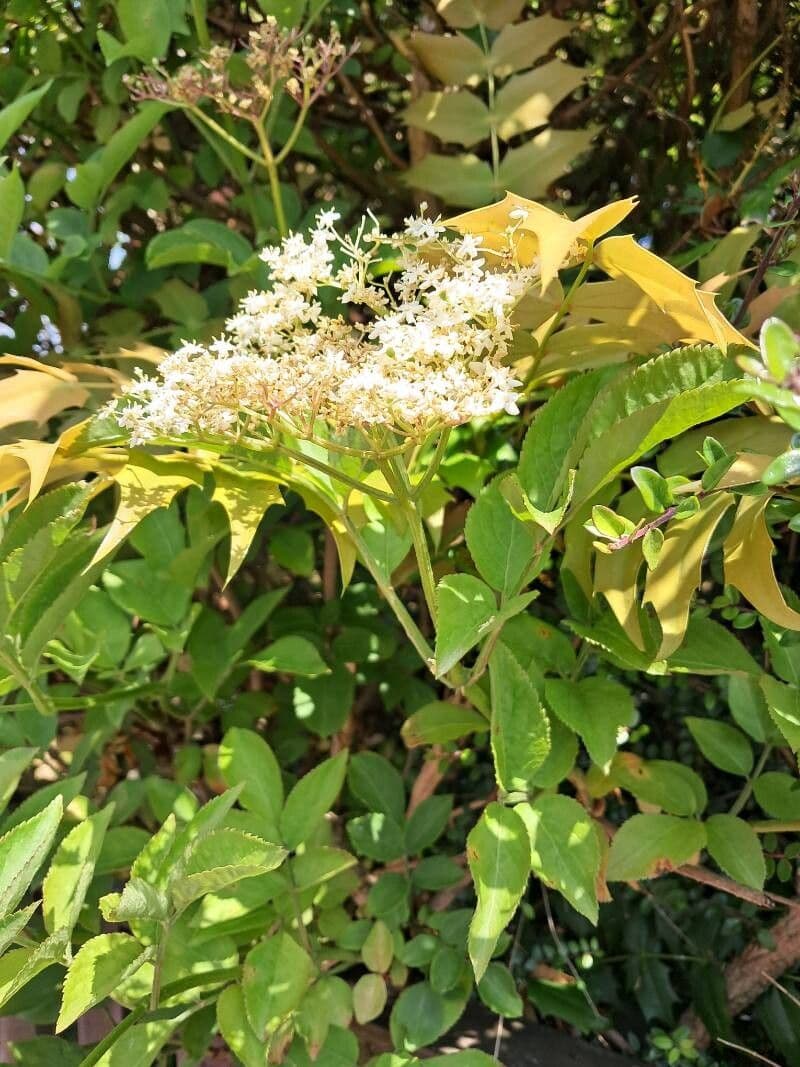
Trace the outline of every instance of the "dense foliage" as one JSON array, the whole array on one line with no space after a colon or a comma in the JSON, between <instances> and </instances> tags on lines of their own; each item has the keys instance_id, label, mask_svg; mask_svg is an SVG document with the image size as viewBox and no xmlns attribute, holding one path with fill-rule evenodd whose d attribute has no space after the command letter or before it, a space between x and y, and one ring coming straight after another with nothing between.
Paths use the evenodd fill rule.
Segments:
<instances>
[{"instance_id":1,"label":"dense foliage","mask_svg":"<svg viewBox=\"0 0 800 1067\"><path fill-rule=\"evenodd\" d=\"M307 0L9 0L0 29L0 334L0 485L3 525L0 547L0 1029L16 1062L119 1065L228 1062L404 1067L456 1040L461 1018L478 1002L496 1018L538 1018L654 1063L800 1062L797 751L800 746L800 601L791 586L800 522L800 255L793 232L800 207L792 39L799 13L789 4L532 4L519 0L441 0L436 4ZM458 1052L464 1067L493 1062L476 1050Z\"/></svg>"}]
</instances>

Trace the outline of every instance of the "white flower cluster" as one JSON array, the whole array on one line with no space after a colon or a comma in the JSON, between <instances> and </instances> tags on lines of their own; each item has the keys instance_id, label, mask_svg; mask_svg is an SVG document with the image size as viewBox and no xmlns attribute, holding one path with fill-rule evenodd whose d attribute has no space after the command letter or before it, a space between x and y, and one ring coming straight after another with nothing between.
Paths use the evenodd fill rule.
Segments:
<instances>
[{"instance_id":1,"label":"white flower cluster","mask_svg":"<svg viewBox=\"0 0 800 1067\"><path fill-rule=\"evenodd\" d=\"M519 382L505 362L512 333L511 318L515 305L538 277L537 267L516 267L510 240L508 253L484 253L474 235L448 239L440 222L410 217L403 232L387 238L372 219L365 219L355 237L343 236L334 228L339 215L327 210L307 238L295 233L261 254L272 275L272 288L245 296L222 337L207 346L188 342L160 363L158 379L141 376L133 382L116 417L138 443L158 438L249 433L260 425L289 425L310 434L320 418L336 432L354 426L368 433L378 426L413 437L503 411L516 414ZM338 314L323 312L320 290L338 290ZM397 274L385 273L388 259L398 264Z\"/></svg>"}]
</instances>

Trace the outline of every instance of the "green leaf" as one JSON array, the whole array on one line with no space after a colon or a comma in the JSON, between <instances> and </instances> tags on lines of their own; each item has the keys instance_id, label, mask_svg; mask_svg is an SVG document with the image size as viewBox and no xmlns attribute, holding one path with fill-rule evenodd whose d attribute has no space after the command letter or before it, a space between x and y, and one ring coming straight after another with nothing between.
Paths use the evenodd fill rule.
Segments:
<instances>
[{"instance_id":1,"label":"green leaf","mask_svg":"<svg viewBox=\"0 0 800 1067\"><path fill-rule=\"evenodd\" d=\"M10 914L0 920L0 955L5 952L9 945L16 940L18 936L25 928L34 912L39 905L38 900L24 908Z\"/></svg>"},{"instance_id":2,"label":"green leaf","mask_svg":"<svg viewBox=\"0 0 800 1067\"><path fill-rule=\"evenodd\" d=\"M523 1013L523 1002L517 990L516 984L510 971L505 965L497 962L493 962L488 965L486 972L478 985L478 993L480 998L489 1010L508 1019L519 1018Z\"/></svg>"},{"instance_id":3,"label":"green leaf","mask_svg":"<svg viewBox=\"0 0 800 1067\"><path fill-rule=\"evenodd\" d=\"M800 782L795 776L780 772L765 772L757 778L754 785L754 794L759 805L768 815L776 819L793 821L800 819Z\"/></svg>"},{"instance_id":4,"label":"green leaf","mask_svg":"<svg viewBox=\"0 0 800 1067\"><path fill-rule=\"evenodd\" d=\"M549 512L558 504L567 483L567 476L570 466L570 453L579 430L584 424L585 417L601 387L608 377L608 371L602 370L584 374L572 379L567 385L560 389L537 411L524 440L518 468L518 475L523 489L534 506L542 512Z\"/></svg>"},{"instance_id":5,"label":"green leaf","mask_svg":"<svg viewBox=\"0 0 800 1067\"><path fill-rule=\"evenodd\" d=\"M742 402L741 392L733 381L724 380L728 372L726 361L719 350L705 345L676 350L657 357L637 368L625 371L605 388L585 415L587 441L579 436L574 448L578 455L582 451L576 475L573 506L576 510L618 473L629 467L658 444L727 412Z\"/></svg>"},{"instance_id":6,"label":"green leaf","mask_svg":"<svg viewBox=\"0 0 800 1067\"><path fill-rule=\"evenodd\" d=\"M708 798L703 780L690 768L674 761L662 760L645 760L632 752L619 753L612 764L612 779L616 784L627 790L640 800L659 807L672 814L686 816L698 814L706 808Z\"/></svg>"},{"instance_id":7,"label":"green leaf","mask_svg":"<svg viewBox=\"0 0 800 1067\"><path fill-rule=\"evenodd\" d=\"M345 850L328 846L316 846L306 849L290 861L293 880L297 890L301 892L305 890L324 883L356 865L356 858Z\"/></svg>"},{"instance_id":8,"label":"green leaf","mask_svg":"<svg viewBox=\"0 0 800 1067\"><path fill-rule=\"evenodd\" d=\"M71 933L76 923L94 874L106 830L114 810L114 804L108 804L103 809L74 827L60 843L43 883L42 897L45 928L51 933L62 927Z\"/></svg>"},{"instance_id":9,"label":"green leaf","mask_svg":"<svg viewBox=\"0 0 800 1067\"><path fill-rule=\"evenodd\" d=\"M639 491L646 508L652 512L659 513L663 511L673 503L672 493L666 479L653 469L642 466L633 466L630 471L631 477Z\"/></svg>"},{"instance_id":10,"label":"green leaf","mask_svg":"<svg viewBox=\"0 0 800 1067\"><path fill-rule=\"evenodd\" d=\"M745 735L735 727L723 722L689 716L684 720L692 736L706 759L723 771L745 777L749 775L753 765L753 752L749 741Z\"/></svg>"},{"instance_id":11,"label":"green leaf","mask_svg":"<svg viewBox=\"0 0 800 1067\"><path fill-rule=\"evenodd\" d=\"M0 917L5 916L16 907L42 863L54 840L62 814L62 800L57 796L41 813L11 829L0 840Z\"/></svg>"},{"instance_id":12,"label":"green leaf","mask_svg":"<svg viewBox=\"0 0 800 1067\"><path fill-rule=\"evenodd\" d=\"M104 1000L124 981L136 972L152 954L152 950L143 948L137 939L125 933L100 934L85 942L71 963L64 981L61 1006L55 1029L56 1033L63 1031L92 1007Z\"/></svg>"},{"instance_id":13,"label":"green leaf","mask_svg":"<svg viewBox=\"0 0 800 1067\"><path fill-rule=\"evenodd\" d=\"M12 748L0 754L0 811L3 811L14 794L22 774L30 764L38 750L34 748Z\"/></svg>"},{"instance_id":14,"label":"green leaf","mask_svg":"<svg viewBox=\"0 0 800 1067\"><path fill-rule=\"evenodd\" d=\"M313 678L330 673L330 669L321 656L317 649L308 639L293 635L288 635L277 639L262 652L248 662L256 668L265 672L293 674Z\"/></svg>"},{"instance_id":15,"label":"green leaf","mask_svg":"<svg viewBox=\"0 0 800 1067\"><path fill-rule=\"evenodd\" d=\"M9 951L0 960L0 1008L39 974L55 963L63 963L67 939L66 931L58 931L33 948L25 948Z\"/></svg>"},{"instance_id":16,"label":"green leaf","mask_svg":"<svg viewBox=\"0 0 800 1067\"><path fill-rule=\"evenodd\" d=\"M266 873L278 867L286 857L286 851L279 846L235 829L224 828L199 837L190 848L182 862L174 868L169 881L169 887L176 909L181 912L193 901L210 892L219 892L243 879Z\"/></svg>"},{"instance_id":17,"label":"green leaf","mask_svg":"<svg viewBox=\"0 0 800 1067\"><path fill-rule=\"evenodd\" d=\"M403 819L405 808L405 789L401 775L397 770L385 757L373 752L360 752L351 758L347 776L349 789L371 811L384 812L400 823Z\"/></svg>"},{"instance_id":18,"label":"green leaf","mask_svg":"<svg viewBox=\"0 0 800 1067\"><path fill-rule=\"evenodd\" d=\"M712 619L693 617L689 622L683 643L668 659L670 670L700 674L747 675L761 676L762 669L742 644L727 628Z\"/></svg>"},{"instance_id":19,"label":"green leaf","mask_svg":"<svg viewBox=\"0 0 800 1067\"><path fill-rule=\"evenodd\" d=\"M73 179L67 182L66 191L72 203L89 212L103 196L120 171L144 142L166 112L171 108L162 102L148 101L141 105L137 113L115 132L105 145L86 162L79 165Z\"/></svg>"},{"instance_id":20,"label":"green leaf","mask_svg":"<svg viewBox=\"0 0 800 1067\"><path fill-rule=\"evenodd\" d=\"M165 893L140 878L133 877L126 883L121 894L113 893L102 897L99 902L101 912L107 921L117 923L141 920L163 921L169 917L169 903Z\"/></svg>"},{"instance_id":21,"label":"green leaf","mask_svg":"<svg viewBox=\"0 0 800 1067\"><path fill-rule=\"evenodd\" d=\"M617 832L611 844L606 875L609 881L631 881L653 877L661 870L679 866L691 860L706 844L706 834L704 826L696 821L663 814L637 814L626 821Z\"/></svg>"},{"instance_id":22,"label":"green leaf","mask_svg":"<svg viewBox=\"0 0 800 1067\"><path fill-rule=\"evenodd\" d=\"M437 630L435 656L437 678L445 675L492 628L498 612L496 600L490 588L482 580L467 574L454 574L443 578L438 584L436 592L437 612Z\"/></svg>"},{"instance_id":23,"label":"green leaf","mask_svg":"<svg viewBox=\"0 0 800 1067\"><path fill-rule=\"evenodd\" d=\"M800 692L797 687L782 683L768 675L764 675L761 680L761 687L765 697L770 716L780 732L795 753L800 752Z\"/></svg>"},{"instance_id":24,"label":"green leaf","mask_svg":"<svg viewBox=\"0 0 800 1067\"><path fill-rule=\"evenodd\" d=\"M294 849L308 839L320 821L331 808L343 785L347 764L348 752L344 750L319 764L300 779L289 794L280 818L280 829L284 844L290 849Z\"/></svg>"},{"instance_id":25,"label":"green leaf","mask_svg":"<svg viewBox=\"0 0 800 1067\"><path fill-rule=\"evenodd\" d=\"M264 1067L267 1056L267 1046L254 1031L246 1014L243 991L239 984L231 984L225 988L217 1000L216 1011L217 1022L222 1036L229 1047L245 1067Z\"/></svg>"},{"instance_id":26,"label":"green leaf","mask_svg":"<svg viewBox=\"0 0 800 1067\"><path fill-rule=\"evenodd\" d=\"M243 970L242 985L247 1016L256 1035L263 1035L270 1031L287 1015L298 1007L313 977L314 965L305 951L287 933L279 932L251 949L246 956Z\"/></svg>"},{"instance_id":27,"label":"green leaf","mask_svg":"<svg viewBox=\"0 0 800 1067\"><path fill-rule=\"evenodd\" d=\"M514 515L501 489L501 479L496 479L483 491L468 512L465 529L467 546L480 575L488 584L505 596L511 595L516 592L531 561L535 539L531 523L523 522Z\"/></svg>"},{"instance_id":28,"label":"green leaf","mask_svg":"<svg viewBox=\"0 0 800 1067\"><path fill-rule=\"evenodd\" d=\"M354 985L352 994L355 1019L361 1026L381 1016L387 1002L388 992L385 978L379 974L363 974Z\"/></svg>"},{"instance_id":29,"label":"green leaf","mask_svg":"<svg viewBox=\"0 0 800 1067\"><path fill-rule=\"evenodd\" d=\"M194 219L175 229L170 229L152 238L147 247L145 255L147 267L152 270L184 263L209 263L224 267L232 275L253 255L253 249L245 238L221 222L208 219Z\"/></svg>"},{"instance_id":30,"label":"green leaf","mask_svg":"<svg viewBox=\"0 0 800 1067\"><path fill-rule=\"evenodd\" d=\"M580 735L593 762L600 767L606 767L616 753L620 731L632 725L636 716L631 694L626 687L610 679L599 677L592 677L578 682L555 679L546 681L545 694L548 705L562 722Z\"/></svg>"},{"instance_id":31,"label":"green leaf","mask_svg":"<svg viewBox=\"0 0 800 1067\"><path fill-rule=\"evenodd\" d=\"M439 744L454 741L476 732L484 732L489 729L489 724L484 716L468 706L450 704L442 701L435 701L423 706L406 719L400 731L407 747L412 748L422 745Z\"/></svg>"},{"instance_id":32,"label":"green leaf","mask_svg":"<svg viewBox=\"0 0 800 1067\"><path fill-rule=\"evenodd\" d=\"M718 814L710 817L706 822L707 848L711 856L724 872L736 881L757 890L762 890L766 879L766 866L758 836L744 820L728 814Z\"/></svg>"},{"instance_id":33,"label":"green leaf","mask_svg":"<svg viewBox=\"0 0 800 1067\"><path fill-rule=\"evenodd\" d=\"M454 156L446 156L430 151L418 162L403 172L402 181L408 185L430 192L455 206L472 207L482 206L493 199L496 192L490 166L472 153Z\"/></svg>"},{"instance_id":34,"label":"green leaf","mask_svg":"<svg viewBox=\"0 0 800 1067\"><path fill-rule=\"evenodd\" d=\"M26 120L53 83L51 78L40 86L17 97L0 112L0 151L4 148L7 142L16 131Z\"/></svg>"},{"instance_id":35,"label":"green leaf","mask_svg":"<svg viewBox=\"0 0 800 1067\"><path fill-rule=\"evenodd\" d=\"M218 752L218 766L225 782L229 786L244 785L240 797L241 805L265 818L266 826L277 832L283 801L283 786L280 768L272 750L264 739L253 731L233 726L224 736Z\"/></svg>"},{"instance_id":36,"label":"green leaf","mask_svg":"<svg viewBox=\"0 0 800 1067\"><path fill-rule=\"evenodd\" d=\"M14 168L5 178L0 178L0 259L8 259L13 241L23 218L25 203L25 188L18 168Z\"/></svg>"},{"instance_id":37,"label":"green leaf","mask_svg":"<svg viewBox=\"0 0 800 1067\"><path fill-rule=\"evenodd\" d=\"M492 716L491 721L491 742L496 776L499 784L507 792L527 789L534 773L544 762L550 749L549 723L540 703L537 691L513 654L503 643L499 642L492 653L489 664Z\"/></svg>"},{"instance_id":38,"label":"green leaf","mask_svg":"<svg viewBox=\"0 0 800 1067\"><path fill-rule=\"evenodd\" d=\"M596 925L598 918L597 883L601 859L600 844L594 822L580 804L571 797L556 795L541 795L533 804L524 803L516 806L515 810L526 825L530 839L532 871L543 881L556 889L584 916Z\"/></svg>"},{"instance_id":39,"label":"green leaf","mask_svg":"<svg viewBox=\"0 0 800 1067\"><path fill-rule=\"evenodd\" d=\"M437 993L428 982L419 982L403 990L394 1005L390 1019L390 1031L395 1047L411 1052L432 1044L455 1025L467 1005L472 988L469 975L465 974L458 985L446 993Z\"/></svg>"},{"instance_id":40,"label":"green leaf","mask_svg":"<svg viewBox=\"0 0 800 1067\"><path fill-rule=\"evenodd\" d=\"M400 858L405 853L405 838L402 824L383 812L374 812L351 819L347 824L347 832L353 847L357 853L381 862L388 863Z\"/></svg>"},{"instance_id":41,"label":"green leaf","mask_svg":"<svg viewBox=\"0 0 800 1067\"><path fill-rule=\"evenodd\" d=\"M760 333L760 345L765 363L773 379L782 383L788 375L794 363L800 356L800 345L796 336L791 328L779 319L771 317L764 321Z\"/></svg>"},{"instance_id":42,"label":"green leaf","mask_svg":"<svg viewBox=\"0 0 800 1067\"><path fill-rule=\"evenodd\" d=\"M525 824L516 812L497 803L490 803L467 838L467 858L477 894L477 905L470 926L467 944L477 982L483 977L499 938L515 913L527 884L531 861L529 837Z\"/></svg>"},{"instance_id":43,"label":"green leaf","mask_svg":"<svg viewBox=\"0 0 800 1067\"><path fill-rule=\"evenodd\" d=\"M382 974L388 972L394 955L394 942L392 932L383 920L379 920L374 923L361 948L361 956L364 963L371 971Z\"/></svg>"},{"instance_id":44,"label":"green leaf","mask_svg":"<svg viewBox=\"0 0 800 1067\"><path fill-rule=\"evenodd\" d=\"M405 851L413 856L432 846L444 831L450 818L453 802L451 796L434 795L424 799L414 810L405 825Z\"/></svg>"}]
</instances>

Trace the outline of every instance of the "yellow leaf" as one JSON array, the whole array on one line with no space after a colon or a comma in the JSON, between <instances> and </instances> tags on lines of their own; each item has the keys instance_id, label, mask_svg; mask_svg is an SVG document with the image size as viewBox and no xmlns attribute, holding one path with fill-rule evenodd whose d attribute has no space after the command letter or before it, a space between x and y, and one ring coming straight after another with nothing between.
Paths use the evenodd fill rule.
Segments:
<instances>
[{"instance_id":1,"label":"yellow leaf","mask_svg":"<svg viewBox=\"0 0 800 1067\"><path fill-rule=\"evenodd\" d=\"M641 650L646 650L639 614L637 579L643 563L642 542L638 539L622 550L608 553L598 553L595 560L594 583L594 594L604 596L614 614L630 640ZM624 494L615 508L617 513L636 523L643 518L645 511L641 498L637 491Z\"/></svg>"},{"instance_id":2,"label":"yellow leaf","mask_svg":"<svg viewBox=\"0 0 800 1067\"><path fill-rule=\"evenodd\" d=\"M412 102L402 115L408 125L424 130L445 141L457 143L468 147L488 137L490 133L490 114L485 102L468 90L463 89L452 92L424 92Z\"/></svg>"},{"instance_id":3,"label":"yellow leaf","mask_svg":"<svg viewBox=\"0 0 800 1067\"><path fill-rule=\"evenodd\" d=\"M282 503L283 499L278 480L251 471L245 476L226 468L215 467L213 471L214 487L212 498L224 508L228 518L231 534L228 565L225 580L226 586L243 563L263 515L271 505Z\"/></svg>"},{"instance_id":4,"label":"yellow leaf","mask_svg":"<svg viewBox=\"0 0 800 1067\"><path fill-rule=\"evenodd\" d=\"M405 184L430 192L451 204L468 207L484 203L496 196L491 167L473 153L449 156L431 152L424 156L421 161L403 172L402 179Z\"/></svg>"},{"instance_id":5,"label":"yellow leaf","mask_svg":"<svg viewBox=\"0 0 800 1067\"><path fill-rule=\"evenodd\" d=\"M417 32L410 35L409 44L426 70L444 85L477 85L486 76L486 58L479 46L462 34L446 35Z\"/></svg>"},{"instance_id":6,"label":"yellow leaf","mask_svg":"<svg viewBox=\"0 0 800 1067\"><path fill-rule=\"evenodd\" d=\"M729 344L751 344L725 318L717 308L713 294L700 291L694 281L640 245L630 236L608 237L596 249L594 262L614 278L624 277L633 282L635 286L653 300L657 307L675 321L680 332L679 340L686 341L706 340L725 350Z\"/></svg>"},{"instance_id":7,"label":"yellow leaf","mask_svg":"<svg viewBox=\"0 0 800 1067\"><path fill-rule=\"evenodd\" d=\"M701 504L698 512L688 518L669 524L656 567L647 574L643 602L652 604L661 626L662 643L657 657L666 659L682 644L687 627L692 596L700 582L703 560L714 531L723 515L733 502L733 496L728 493L719 493L706 498Z\"/></svg>"},{"instance_id":8,"label":"yellow leaf","mask_svg":"<svg viewBox=\"0 0 800 1067\"><path fill-rule=\"evenodd\" d=\"M511 78L497 94L494 115L498 133L506 141L517 135L544 125L548 122L549 115L557 103L574 91L587 77L586 71L558 59L555 59L531 71Z\"/></svg>"},{"instance_id":9,"label":"yellow leaf","mask_svg":"<svg viewBox=\"0 0 800 1067\"><path fill-rule=\"evenodd\" d=\"M141 450L131 450L128 461L114 476L119 489L119 501L115 516L92 561L90 566L107 556L126 538L138 523L154 510L169 506L176 494L189 486L202 484L202 472L181 455L152 456Z\"/></svg>"},{"instance_id":10,"label":"yellow leaf","mask_svg":"<svg viewBox=\"0 0 800 1067\"><path fill-rule=\"evenodd\" d=\"M449 26L458 29L465 29L473 27L479 22L494 30L500 29L504 24L515 21L520 15L527 0L437 0L436 9Z\"/></svg>"},{"instance_id":11,"label":"yellow leaf","mask_svg":"<svg viewBox=\"0 0 800 1067\"><path fill-rule=\"evenodd\" d=\"M766 523L765 511L772 494L759 497L745 496L741 498L735 521L724 545L724 570L726 582L738 589L754 608L777 625L794 630L800 629L800 614L789 607L784 598L775 574L772 563L773 544Z\"/></svg>"},{"instance_id":12,"label":"yellow leaf","mask_svg":"<svg viewBox=\"0 0 800 1067\"><path fill-rule=\"evenodd\" d=\"M447 226L461 233L481 236L485 247L497 251L506 247L508 240L507 233L510 226L515 225L515 251L520 263L526 266L538 261L540 265L543 295L553 281L559 269L584 259L589 244L621 222L633 209L637 201L633 198L618 201L575 220L533 201L511 193L507 193L501 202L453 217L446 222ZM528 214L521 221L511 217L511 212L523 210Z\"/></svg>"},{"instance_id":13,"label":"yellow leaf","mask_svg":"<svg viewBox=\"0 0 800 1067\"><path fill-rule=\"evenodd\" d=\"M500 163L499 178L501 187L513 190L526 197L533 198L546 195L551 185L569 169L576 158L586 151L598 131L597 127L574 130L555 130L548 127L520 147L509 150Z\"/></svg>"},{"instance_id":14,"label":"yellow leaf","mask_svg":"<svg viewBox=\"0 0 800 1067\"><path fill-rule=\"evenodd\" d=\"M555 18L549 15L544 15L513 25L505 25L492 45L489 60L490 66L497 77L505 78L517 71L524 70L532 66L539 59L548 53L555 44L569 34L573 25L569 22Z\"/></svg>"},{"instance_id":15,"label":"yellow leaf","mask_svg":"<svg viewBox=\"0 0 800 1067\"><path fill-rule=\"evenodd\" d=\"M55 368L44 370L20 370L0 382L0 428L30 422L41 425L67 408L84 406L90 394L71 375L67 378L53 372Z\"/></svg>"}]
</instances>

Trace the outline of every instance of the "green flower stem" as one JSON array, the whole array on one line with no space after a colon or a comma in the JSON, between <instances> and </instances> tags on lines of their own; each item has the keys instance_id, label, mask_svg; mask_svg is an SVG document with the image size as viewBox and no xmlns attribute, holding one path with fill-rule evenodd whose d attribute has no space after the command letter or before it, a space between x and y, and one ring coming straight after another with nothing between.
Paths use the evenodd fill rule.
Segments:
<instances>
[{"instance_id":1,"label":"green flower stem","mask_svg":"<svg viewBox=\"0 0 800 1067\"><path fill-rule=\"evenodd\" d=\"M361 536L358 530L344 511L340 511L339 516L364 563L375 581L380 592L391 608L407 636L429 670L433 671L434 661L434 653L391 584L384 579L380 567Z\"/></svg>"},{"instance_id":2,"label":"green flower stem","mask_svg":"<svg viewBox=\"0 0 800 1067\"><path fill-rule=\"evenodd\" d=\"M425 599L430 616L435 626L437 617L436 586L425 528L419 511L413 499L413 492L406 468L402 461L396 462L388 461L382 468L389 484L394 490L397 501L404 513L411 537Z\"/></svg>"},{"instance_id":3,"label":"green flower stem","mask_svg":"<svg viewBox=\"0 0 800 1067\"><path fill-rule=\"evenodd\" d=\"M434 452L424 475L414 488L411 495L413 500L419 500L437 473L445 454L451 431L450 427L446 427L441 433Z\"/></svg>"},{"instance_id":4,"label":"green flower stem","mask_svg":"<svg viewBox=\"0 0 800 1067\"><path fill-rule=\"evenodd\" d=\"M304 126L309 110L307 100L300 108L299 112L292 129L288 137L280 151L275 156L275 161L276 165L280 165L287 157L293 148Z\"/></svg>"},{"instance_id":5,"label":"green flower stem","mask_svg":"<svg viewBox=\"0 0 800 1067\"><path fill-rule=\"evenodd\" d=\"M264 126L265 114L252 123L256 132L263 157L263 164L267 170L273 207L275 212L277 227L281 238L288 236L288 232L276 158L273 154Z\"/></svg>"},{"instance_id":6,"label":"green flower stem","mask_svg":"<svg viewBox=\"0 0 800 1067\"><path fill-rule=\"evenodd\" d=\"M266 168L267 164L266 160L246 146L231 134L222 126L198 107L189 107L188 112L204 124L222 139L242 155L254 162Z\"/></svg>"}]
</instances>

